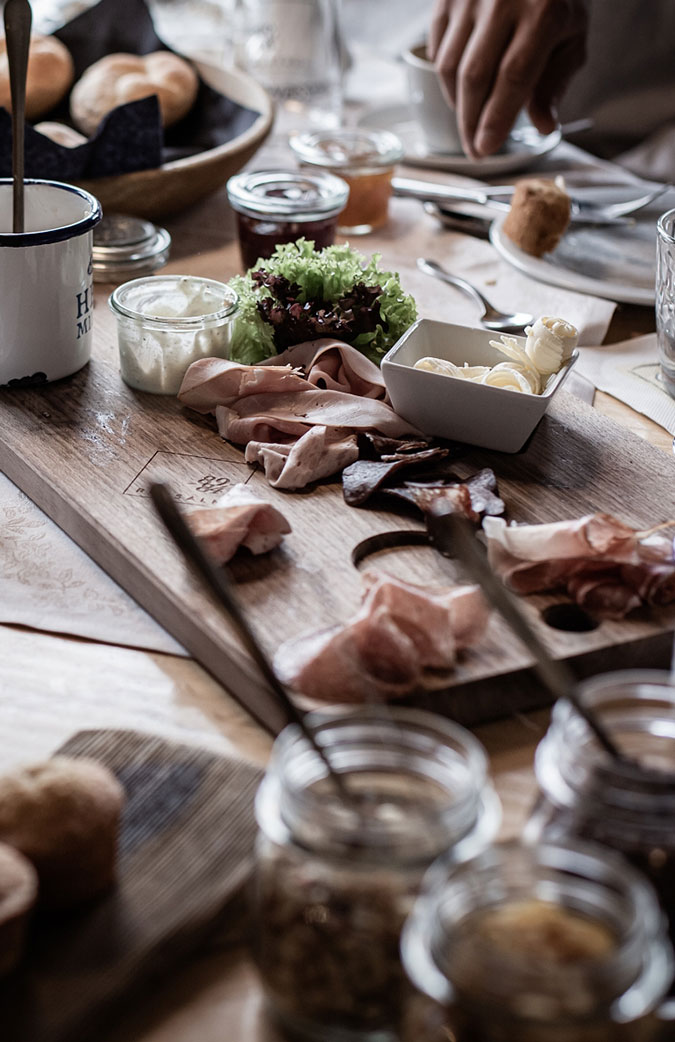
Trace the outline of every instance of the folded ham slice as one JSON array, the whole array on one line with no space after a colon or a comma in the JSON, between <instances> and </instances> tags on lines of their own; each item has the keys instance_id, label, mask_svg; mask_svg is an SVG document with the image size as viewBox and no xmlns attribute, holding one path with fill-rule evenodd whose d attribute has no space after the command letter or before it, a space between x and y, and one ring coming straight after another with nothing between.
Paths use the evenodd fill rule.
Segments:
<instances>
[{"instance_id":1,"label":"folded ham slice","mask_svg":"<svg viewBox=\"0 0 675 1042\"><path fill-rule=\"evenodd\" d=\"M599 513L568 521L535 525L508 525L502 518L486 517L483 523L491 566L517 593L526 594L563 588L579 604L595 614L609 618L621 618L644 603L665 604L675 600L675 561L672 532L675 520L645 531L634 529L610 515Z\"/></svg>"},{"instance_id":2,"label":"folded ham slice","mask_svg":"<svg viewBox=\"0 0 675 1042\"><path fill-rule=\"evenodd\" d=\"M303 487L310 482L336 473L357 459L359 452L356 436L317 425L306 431L298 440L287 443L276 443L249 441L244 454L247 462L260 464L269 483L275 488L294 489Z\"/></svg>"},{"instance_id":3,"label":"folded ham slice","mask_svg":"<svg viewBox=\"0 0 675 1042\"><path fill-rule=\"evenodd\" d=\"M219 564L224 564L232 558L240 546L247 547L254 555L269 551L281 542L283 535L291 532L291 527L282 513L272 505L260 499L243 484L235 484L211 507L194 509L188 513L188 521L192 530L204 543L211 557Z\"/></svg>"},{"instance_id":4,"label":"folded ham slice","mask_svg":"<svg viewBox=\"0 0 675 1042\"><path fill-rule=\"evenodd\" d=\"M384 382L378 367L353 347L333 340L321 340L298 345L262 364L249 366L220 359L202 359L189 367L178 395L180 402L201 413L215 413L220 436L239 445L253 444L246 457L248 461L261 463L274 486L287 489L301 488L313 481L330 476L356 460L354 432L373 432L391 438L420 434L414 427L399 417L385 401ZM321 428L321 434L305 437L313 428ZM285 359L292 359L293 364L279 365ZM319 451L322 440L326 451Z\"/></svg>"},{"instance_id":5,"label":"folded ham slice","mask_svg":"<svg viewBox=\"0 0 675 1042\"><path fill-rule=\"evenodd\" d=\"M280 679L290 687L309 698L324 702L366 702L400 697L426 684L429 670L451 670L455 664L458 650L477 643L487 625L488 609L478 588L473 586L444 587L431 591L378 573L368 572L364 574L364 592L362 605L355 617L345 625L338 625L285 642L277 651L274 664Z\"/></svg>"},{"instance_id":6,"label":"folded ham slice","mask_svg":"<svg viewBox=\"0 0 675 1042\"><path fill-rule=\"evenodd\" d=\"M309 383L326 389L344 391L363 397L386 398L385 382L380 369L357 349L340 341L332 339L322 339L296 345L260 364L264 365L302 367Z\"/></svg>"}]
</instances>

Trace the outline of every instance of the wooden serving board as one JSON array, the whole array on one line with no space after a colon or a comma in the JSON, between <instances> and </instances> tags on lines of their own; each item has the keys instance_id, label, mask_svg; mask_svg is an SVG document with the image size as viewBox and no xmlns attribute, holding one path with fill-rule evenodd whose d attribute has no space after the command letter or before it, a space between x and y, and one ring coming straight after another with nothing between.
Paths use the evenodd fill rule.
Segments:
<instances>
[{"instance_id":1,"label":"wooden serving board","mask_svg":"<svg viewBox=\"0 0 675 1042\"><path fill-rule=\"evenodd\" d=\"M358 510L344 505L339 481L298 493L276 492L243 461L243 453L218 437L213 419L187 412L174 398L141 394L125 386L119 376L115 342L105 321L91 363L72 378L44 388L0 391L0 467L48 514L273 732L282 722L271 707L254 668L224 618L187 568L155 514L146 492L149 480L167 480L184 505L212 504L232 482L246 482L283 510L293 529L280 548L259 558L239 555L232 567L239 597L262 642L271 654L285 638L348 618L359 603L360 578L349 557L356 543L379 531L422 528L419 517L402 517L384 510ZM456 465L463 476L487 465L494 467L510 519L533 522L572 518L598 510L615 513L627 522L646 527L675 516L675 461L562 391L523 451L515 456L475 449ZM545 702L546 696L530 672L531 657L499 620L494 620L482 646L467 653L445 689L412 698L470 724ZM593 632L575 633L551 629L540 618L541 609L556 598L531 597L521 602L554 655L568 660L580 675L629 666L668 666L675 608L641 611L620 622L604 622ZM405 578L443 582L449 566L428 549L382 554L373 563L405 562Z\"/></svg>"},{"instance_id":2,"label":"wooden serving board","mask_svg":"<svg viewBox=\"0 0 675 1042\"><path fill-rule=\"evenodd\" d=\"M127 800L121 821L117 885L109 894L92 905L57 917L35 917L22 965L1 984L2 1038L12 1042L76 1042L95 1037L102 1022L106 1024L120 999L139 989L183 959L217 926L240 921L245 906L242 891L251 869L256 828L252 803L262 772L249 764L129 731L91 731L78 733L59 750L63 755L94 758L111 769L123 784Z\"/></svg>"}]
</instances>

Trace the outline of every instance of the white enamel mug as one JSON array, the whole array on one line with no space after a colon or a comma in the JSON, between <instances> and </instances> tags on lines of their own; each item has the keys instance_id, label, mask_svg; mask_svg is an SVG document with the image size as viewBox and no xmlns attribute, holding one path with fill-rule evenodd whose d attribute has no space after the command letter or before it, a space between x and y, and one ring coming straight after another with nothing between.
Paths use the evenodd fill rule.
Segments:
<instances>
[{"instance_id":1,"label":"white enamel mug","mask_svg":"<svg viewBox=\"0 0 675 1042\"><path fill-rule=\"evenodd\" d=\"M93 306L92 259L93 228L101 218L101 206L97 199L82 189L58 182L30 180L25 181L25 232L12 233L12 181L0 178L0 386L49 382L73 374L88 361L91 354Z\"/></svg>"}]
</instances>

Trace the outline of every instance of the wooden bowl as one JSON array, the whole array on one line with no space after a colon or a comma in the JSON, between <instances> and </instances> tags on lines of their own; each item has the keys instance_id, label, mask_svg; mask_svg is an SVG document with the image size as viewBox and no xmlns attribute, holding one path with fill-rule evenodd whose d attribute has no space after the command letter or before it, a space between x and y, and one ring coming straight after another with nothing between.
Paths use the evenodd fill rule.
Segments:
<instances>
[{"instance_id":1,"label":"wooden bowl","mask_svg":"<svg viewBox=\"0 0 675 1042\"><path fill-rule=\"evenodd\" d=\"M99 199L105 212L119 212L152 219L184 209L216 191L253 156L271 129L274 116L273 104L267 92L252 78L239 70L222 68L196 60L195 65L201 77L207 84L236 102L258 112L259 116L249 128L227 143L195 155L166 163L159 167L120 175L82 181L77 183Z\"/></svg>"}]
</instances>

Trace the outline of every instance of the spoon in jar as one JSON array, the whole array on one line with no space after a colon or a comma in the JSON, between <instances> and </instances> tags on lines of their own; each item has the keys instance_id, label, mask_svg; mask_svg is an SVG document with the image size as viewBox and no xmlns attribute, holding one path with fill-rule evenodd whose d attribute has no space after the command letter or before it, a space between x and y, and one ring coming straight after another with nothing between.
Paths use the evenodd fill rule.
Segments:
<instances>
[{"instance_id":1,"label":"spoon in jar","mask_svg":"<svg viewBox=\"0 0 675 1042\"><path fill-rule=\"evenodd\" d=\"M284 716L289 723L295 723L322 761L330 779L340 797L352 807L356 799L349 791L342 776L334 769L326 752L305 720L303 715L294 704L280 682L267 656L246 619L223 570L214 565L187 524L168 486L161 483L152 483L149 490L152 501L166 528L185 558L194 568L225 610L245 646L282 709Z\"/></svg>"},{"instance_id":2,"label":"spoon in jar","mask_svg":"<svg viewBox=\"0 0 675 1042\"><path fill-rule=\"evenodd\" d=\"M22 233L24 229L24 144L26 84L32 16L29 0L6 0L4 8L4 21L7 55L9 70L12 114L13 233Z\"/></svg>"},{"instance_id":3,"label":"spoon in jar","mask_svg":"<svg viewBox=\"0 0 675 1042\"><path fill-rule=\"evenodd\" d=\"M459 289L476 302L482 309L479 318L480 323L487 329L494 332L502 332L508 334L523 334L526 327L534 322L534 316L526 313L508 313L502 312L493 307L490 303L474 285L462 277L449 273L439 264L435 261L423 258L417 258L417 267L425 273L441 280Z\"/></svg>"},{"instance_id":4,"label":"spoon in jar","mask_svg":"<svg viewBox=\"0 0 675 1042\"><path fill-rule=\"evenodd\" d=\"M431 541L445 556L453 556L462 562L475 582L479 584L487 600L502 616L522 642L535 657L535 668L541 679L555 699L562 698L568 700L585 721L602 747L616 763L638 769L638 765L622 753L604 727L577 696L574 677L563 662L552 658L547 649L532 628L521 610L492 570L467 520L453 513L447 504L437 501L431 507L426 521Z\"/></svg>"}]
</instances>

